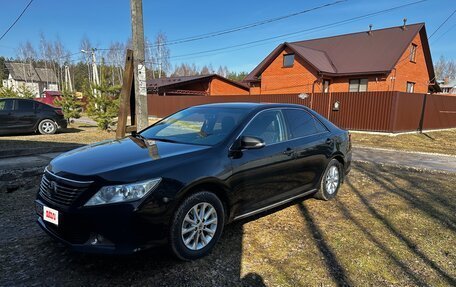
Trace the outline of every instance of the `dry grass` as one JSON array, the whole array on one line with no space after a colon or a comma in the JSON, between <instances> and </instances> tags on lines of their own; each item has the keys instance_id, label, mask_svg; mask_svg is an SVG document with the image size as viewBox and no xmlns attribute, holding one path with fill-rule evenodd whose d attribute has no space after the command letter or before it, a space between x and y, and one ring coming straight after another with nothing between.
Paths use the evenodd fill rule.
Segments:
<instances>
[{"instance_id":1,"label":"dry grass","mask_svg":"<svg viewBox=\"0 0 456 287\"><path fill-rule=\"evenodd\" d=\"M115 138L115 130L107 131L103 131L99 129L95 125L79 123L73 123L66 129L64 129L53 135L30 134L26 134L7 136L0 136L0 150L8 150L32 148L50 147L80 144L88 144ZM149 118L149 126L160 119Z\"/></svg>"},{"instance_id":2,"label":"dry grass","mask_svg":"<svg viewBox=\"0 0 456 287\"><path fill-rule=\"evenodd\" d=\"M241 277L253 273L262 278L269 286L328 286L348 284L354 286L450 286L456 284L456 230L455 201L456 176L450 177L445 174L433 174L379 167L373 165L361 164L355 167L335 201L324 202L311 199L243 225L242 272Z\"/></svg>"},{"instance_id":3,"label":"dry grass","mask_svg":"<svg viewBox=\"0 0 456 287\"><path fill-rule=\"evenodd\" d=\"M456 129L451 129L453 130L428 132L421 134L403 134L394 136L377 134L357 133L352 133L352 139L354 146L361 146L392 149L410 151L427 152L438 153L456 155Z\"/></svg>"},{"instance_id":4,"label":"dry grass","mask_svg":"<svg viewBox=\"0 0 456 287\"><path fill-rule=\"evenodd\" d=\"M6 150L43 147L62 146L72 144L87 144L115 138L115 132L108 132L100 130L95 126L84 124L72 124L67 129L63 130L56 134L52 135L29 134L9 136L0 136L0 149Z\"/></svg>"}]
</instances>

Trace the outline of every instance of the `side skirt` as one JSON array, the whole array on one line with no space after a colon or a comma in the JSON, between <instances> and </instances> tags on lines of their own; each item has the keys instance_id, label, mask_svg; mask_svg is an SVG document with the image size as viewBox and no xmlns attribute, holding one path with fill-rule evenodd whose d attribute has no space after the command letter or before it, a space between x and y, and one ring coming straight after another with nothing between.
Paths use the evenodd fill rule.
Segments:
<instances>
[{"instance_id":1,"label":"side skirt","mask_svg":"<svg viewBox=\"0 0 456 287\"><path fill-rule=\"evenodd\" d=\"M238 216L234 217L233 221L234 221L248 217L276 207L284 204L294 200L298 198L306 196L317 191L316 189L313 189L306 192L297 195L287 199L281 201L258 209L253 211L248 212Z\"/></svg>"}]
</instances>

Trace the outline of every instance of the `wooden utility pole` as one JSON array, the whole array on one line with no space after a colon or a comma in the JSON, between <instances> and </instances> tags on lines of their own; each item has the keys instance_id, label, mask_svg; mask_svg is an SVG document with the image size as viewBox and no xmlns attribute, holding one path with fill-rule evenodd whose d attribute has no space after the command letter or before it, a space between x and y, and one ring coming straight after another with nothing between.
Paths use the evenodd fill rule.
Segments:
<instances>
[{"instance_id":1,"label":"wooden utility pole","mask_svg":"<svg viewBox=\"0 0 456 287\"><path fill-rule=\"evenodd\" d=\"M146 84L145 48L144 37L143 19L142 0L130 0L131 8L132 33L133 47L134 73L134 81L136 121L137 132L148 126L147 89Z\"/></svg>"}]
</instances>

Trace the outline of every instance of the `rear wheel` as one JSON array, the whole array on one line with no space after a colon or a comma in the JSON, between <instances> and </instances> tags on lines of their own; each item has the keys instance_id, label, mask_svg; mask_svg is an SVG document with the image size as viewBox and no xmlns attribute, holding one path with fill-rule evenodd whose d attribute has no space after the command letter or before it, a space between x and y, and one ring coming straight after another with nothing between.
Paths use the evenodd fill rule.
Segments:
<instances>
[{"instance_id":1,"label":"rear wheel","mask_svg":"<svg viewBox=\"0 0 456 287\"><path fill-rule=\"evenodd\" d=\"M221 236L224 224L224 210L223 205L219 198L214 193L203 191L193 194L184 200L177 210L174 216L170 231L170 243L173 253L179 258L183 260L193 260L207 255L212 249Z\"/></svg>"},{"instance_id":2,"label":"rear wheel","mask_svg":"<svg viewBox=\"0 0 456 287\"><path fill-rule=\"evenodd\" d=\"M340 186L342 177L341 178L342 172L342 167L339 161L335 159L331 160L326 169L321 181L320 187L317 193L315 193L314 197L319 199L326 200L330 200L336 196Z\"/></svg>"},{"instance_id":3,"label":"rear wheel","mask_svg":"<svg viewBox=\"0 0 456 287\"><path fill-rule=\"evenodd\" d=\"M38 125L38 131L42 134L52 134L56 133L57 129L57 126L54 121L53 121L49 119L43 119Z\"/></svg>"}]
</instances>

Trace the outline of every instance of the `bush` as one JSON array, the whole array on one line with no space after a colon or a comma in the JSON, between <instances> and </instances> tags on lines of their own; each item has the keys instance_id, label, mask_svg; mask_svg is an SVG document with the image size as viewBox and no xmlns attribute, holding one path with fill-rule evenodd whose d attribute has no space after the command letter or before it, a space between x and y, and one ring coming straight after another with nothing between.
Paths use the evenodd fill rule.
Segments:
<instances>
[{"instance_id":1,"label":"bush","mask_svg":"<svg viewBox=\"0 0 456 287\"><path fill-rule=\"evenodd\" d=\"M24 85L22 85L18 87L18 89L17 93L19 97L26 98L30 99L35 98L35 94L34 93L31 89Z\"/></svg>"},{"instance_id":2,"label":"bush","mask_svg":"<svg viewBox=\"0 0 456 287\"><path fill-rule=\"evenodd\" d=\"M14 91L12 88L4 87L0 88L0 98L17 98L19 97L33 99L35 96L32 90L26 86L19 86L17 90L18 91Z\"/></svg>"},{"instance_id":3,"label":"bush","mask_svg":"<svg viewBox=\"0 0 456 287\"><path fill-rule=\"evenodd\" d=\"M64 116L67 120L69 122L71 118L72 118L76 119L81 117L81 109L82 103L78 100L74 94L74 93L67 91L69 90L64 90L60 99L55 101L55 104L61 107L64 114Z\"/></svg>"},{"instance_id":4,"label":"bush","mask_svg":"<svg viewBox=\"0 0 456 287\"><path fill-rule=\"evenodd\" d=\"M18 94L11 88L6 87L2 87L1 89L0 87L0 98L14 98L18 97Z\"/></svg>"},{"instance_id":5,"label":"bush","mask_svg":"<svg viewBox=\"0 0 456 287\"><path fill-rule=\"evenodd\" d=\"M108 130L109 126L115 123L114 119L118 116L119 104L119 97L121 86L108 86L105 82L99 86L91 88L88 92L88 101L87 112L90 117L97 122L99 128L103 130ZM94 93L94 88L96 88L97 93Z\"/></svg>"}]
</instances>

